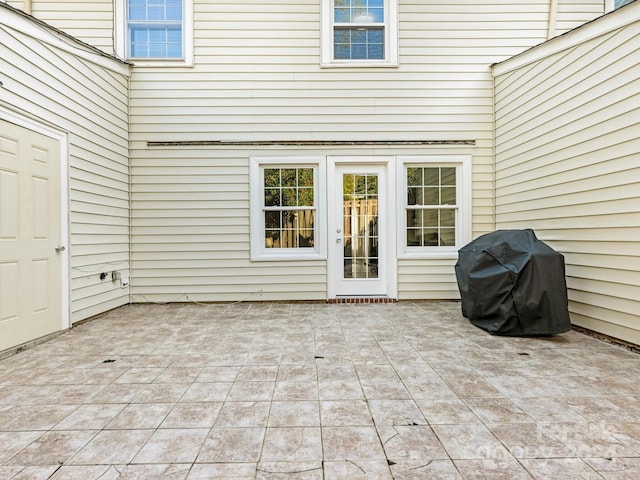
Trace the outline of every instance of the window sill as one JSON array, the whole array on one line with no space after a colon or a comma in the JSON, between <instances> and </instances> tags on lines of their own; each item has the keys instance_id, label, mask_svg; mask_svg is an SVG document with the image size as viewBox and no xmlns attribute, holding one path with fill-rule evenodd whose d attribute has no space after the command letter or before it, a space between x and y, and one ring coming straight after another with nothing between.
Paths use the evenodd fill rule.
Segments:
<instances>
[{"instance_id":1,"label":"window sill","mask_svg":"<svg viewBox=\"0 0 640 480\"><path fill-rule=\"evenodd\" d=\"M361 62L339 62L321 63L320 66L322 68L398 68L400 63L394 62L373 62L363 61Z\"/></svg>"},{"instance_id":2,"label":"window sill","mask_svg":"<svg viewBox=\"0 0 640 480\"><path fill-rule=\"evenodd\" d=\"M130 59L125 60L130 63L136 67L166 67L175 68L184 67L188 68L190 67L194 67L193 61L185 60L150 60Z\"/></svg>"}]
</instances>

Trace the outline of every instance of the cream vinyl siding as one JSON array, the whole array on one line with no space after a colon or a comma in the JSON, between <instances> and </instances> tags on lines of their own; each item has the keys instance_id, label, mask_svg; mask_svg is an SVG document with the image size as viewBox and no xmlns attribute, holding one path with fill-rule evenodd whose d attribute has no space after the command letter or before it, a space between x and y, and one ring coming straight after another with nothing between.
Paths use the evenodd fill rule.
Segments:
<instances>
[{"instance_id":1,"label":"cream vinyl siding","mask_svg":"<svg viewBox=\"0 0 640 480\"><path fill-rule=\"evenodd\" d=\"M113 43L113 5L111 1L99 0L74 0L56 1L32 0L31 15L81 40L110 54L114 54ZM9 0L7 3L16 8L23 9L23 1Z\"/></svg>"},{"instance_id":2,"label":"cream vinyl siding","mask_svg":"<svg viewBox=\"0 0 640 480\"><path fill-rule=\"evenodd\" d=\"M640 95L638 85L640 66L637 50L640 38L640 3L608 15L589 26L590 30L579 29L568 34L566 47L552 52L553 42L546 46L551 52L531 60L514 58L516 65L510 69L511 61L497 66L496 89L496 224L498 228L533 228L540 238L565 255L572 323L638 344L640 339L640 168L638 153L640 149ZM599 25L614 26L594 35Z\"/></svg>"},{"instance_id":3,"label":"cream vinyl siding","mask_svg":"<svg viewBox=\"0 0 640 480\"><path fill-rule=\"evenodd\" d=\"M249 238L249 156L253 151L192 148L172 150L154 148L141 152L132 168L132 201L134 208L132 214L132 267L134 274L133 301L232 301L289 300L326 300L326 261L295 261L251 262ZM269 156L278 156L277 152L270 151Z\"/></svg>"},{"instance_id":4,"label":"cream vinyl siding","mask_svg":"<svg viewBox=\"0 0 640 480\"><path fill-rule=\"evenodd\" d=\"M455 299L459 299L459 292L454 270L454 266L456 262L456 258L447 258L443 259L421 260L413 260L401 259L399 262L399 300L411 300L415 299L432 300Z\"/></svg>"},{"instance_id":5,"label":"cream vinyl siding","mask_svg":"<svg viewBox=\"0 0 640 480\"><path fill-rule=\"evenodd\" d=\"M561 35L583 24L590 19L597 18L605 13L605 1L601 0L558 0L558 10L556 19L555 30L556 35Z\"/></svg>"},{"instance_id":6,"label":"cream vinyl siding","mask_svg":"<svg viewBox=\"0 0 640 480\"><path fill-rule=\"evenodd\" d=\"M253 155L339 155L470 154L473 158L473 236L493 230L493 83L490 66L547 39L550 0L444 1L400 0L398 10L399 68L320 68L320 0L194 1L194 67L133 67L130 94L132 193L132 289L134 301L183 299L212 300L326 298L326 262L249 263L249 157ZM147 147L148 141L221 141L473 140L474 147L371 148L237 147ZM399 260L399 297L405 298L457 297L453 267L455 259ZM112 7L111 0L85 6L76 2L57 2L54 10L47 2L34 0L34 13L85 40L100 42L100 47L112 52L101 19ZM592 1L573 2L572 22L581 23L598 16L588 8ZM181 259L198 260L200 267L182 268ZM85 30L86 18L95 24L96 30ZM67 18L57 16L66 8Z\"/></svg>"},{"instance_id":7,"label":"cream vinyl siding","mask_svg":"<svg viewBox=\"0 0 640 480\"><path fill-rule=\"evenodd\" d=\"M70 257L71 322L75 322L129 302L128 289L122 289L110 280L111 271L118 271L129 277L129 227L127 115L127 69L123 64L89 52L86 59L77 57L66 49L85 48L64 39L65 48L56 46L57 33L53 31L46 32L52 43L36 40L26 32L17 30L25 19L0 7L1 18L9 20L13 28L0 27L0 39L3 46L0 62L3 86L0 90L0 105L45 122L69 134L69 220L70 242L66 243ZM100 272L109 272L109 278L103 281L99 279ZM42 31L43 26L38 25L35 31ZM95 63L89 59L93 55L96 59Z\"/></svg>"},{"instance_id":8,"label":"cream vinyl siding","mask_svg":"<svg viewBox=\"0 0 640 480\"><path fill-rule=\"evenodd\" d=\"M199 301L325 299L327 294L326 262L274 262L267 264L249 261L249 211L248 158L252 155L338 155L470 154L473 158L473 234L478 235L493 230L493 81L489 66L547 39L550 1L434 1L399 1L399 68L320 68L320 1L277 2L258 0L254 1L195 1L195 68L134 68L131 82L132 198L132 289L134 301L194 300ZM401 299L458 298L453 266L456 258L399 260L398 295ZM147 141L218 141L475 140L475 147L330 147L311 149L303 147L147 147ZM596 14L583 11L582 21L591 20Z\"/></svg>"}]
</instances>

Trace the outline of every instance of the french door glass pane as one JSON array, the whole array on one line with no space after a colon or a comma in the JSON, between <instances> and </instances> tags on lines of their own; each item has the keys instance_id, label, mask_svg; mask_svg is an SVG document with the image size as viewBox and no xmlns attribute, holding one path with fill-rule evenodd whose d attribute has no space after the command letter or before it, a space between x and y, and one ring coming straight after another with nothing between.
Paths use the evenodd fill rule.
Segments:
<instances>
[{"instance_id":1,"label":"french door glass pane","mask_svg":"<svg viewBox=\"0 0 640 480\"><path fill-rule=\"evenodd\" d=\"M343 234L344 256L344 279L355 279L378 278L378 179L376 175L343 174Z\"/></svg>"}]
</instances>

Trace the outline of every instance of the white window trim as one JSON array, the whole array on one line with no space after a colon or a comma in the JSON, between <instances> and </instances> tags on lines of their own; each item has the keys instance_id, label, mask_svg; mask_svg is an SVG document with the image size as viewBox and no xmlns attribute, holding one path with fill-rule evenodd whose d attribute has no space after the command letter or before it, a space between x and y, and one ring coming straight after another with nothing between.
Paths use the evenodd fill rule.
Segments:
<instances>
[{"instance_id":1,"label":"white window trim","mask_svg":"<svg viewBox=\"0 0 640 480\"><path fill-rule=\"evenodd\" d=\"M615 10L616 10L615 5L615 0L605 0L605 13L611 12ZM627 5L623 5L623 7L626 6ZM622 7L618 7L621 8L622 8Z\"/></svg>"},{"instance_id":2,"label":"white window trim","mask_svg":"<svg viewBox=\"0 0 640 480\"><path fill-rule=\"evenodd\" d=\"M326 228L326 158L321 156L270 157L255 156L250 158L250 247L251 261L282 261L305 260L326 260L327 255ZM270 166L288 168L313 167L315 172L314 178L315 204L316 218L315 223L314 248L305 248L269 249L264 246L264 227L263 202L264 190L261 180L261 167Z\"/></svg>"},{"instance_id":3,"label":"white window trim","mask_svg":"<svg viewBox=\"0 0 640 480\"><path fill-rule=\"evenodd\" d=\"M385 0L385 14L387 18L385 24L385 60L334 60L333 37L334 17L333 12L334 0L322 0L321 9L321 67L325 68L330 67L398 67L398 0Z\"/></svg>"},{"instance_id":4,"label":"white window trim","mask_svg":"<svg viewBox=\"0 0 640 480\"><path fill-rule=\"evenodd\" d=\"M193 0L183 0L183 49L184 55L182 59L155 59L151 60L141 59L127 59L127 17L126 8L128 0L114 0L114 48L116 56L131 63L136 66L158 66L169 67L173 66L177 67L194 66L194 58Z\"/></svg>"},{"instance_id":5,"label":"white window trim","mask_svg":"<svg viewBox=\"0 0 640 480\"><path fill-rule=\"evenodd\" d=\"M472 206L472 165L471 156L399 156L397 160L396 182L398 217L397 222L398 226L397 251L398 259L445 258L457 258L459 249L471 240ZM456 226L456 245L444 247L407 247L406 242L406 207L407 197L406 170L407 166L426 166L457 167L457 176L456 201L457 205Z\"/></svg>"}]
</instances>

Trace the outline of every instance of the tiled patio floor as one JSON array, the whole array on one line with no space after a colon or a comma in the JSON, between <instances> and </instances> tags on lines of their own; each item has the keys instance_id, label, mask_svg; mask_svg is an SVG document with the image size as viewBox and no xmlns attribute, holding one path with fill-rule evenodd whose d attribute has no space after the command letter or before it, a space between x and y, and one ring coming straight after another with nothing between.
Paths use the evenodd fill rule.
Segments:
<instances>
[{"instance_id":1,"label":"tiled patio floor","mask_svg":"<svg viewBox=\"0 0 640 480\"><path fill-rule=\"evenodd\" d=\"M104 480L127 479L469 479L640 479L640 355L575 332L543 339L492 337L460 316L458 303L400 303L394 304L333 304L138 305L123 307L38 346L0 361L0 479Z\"/></svg>"}]
</instances>

